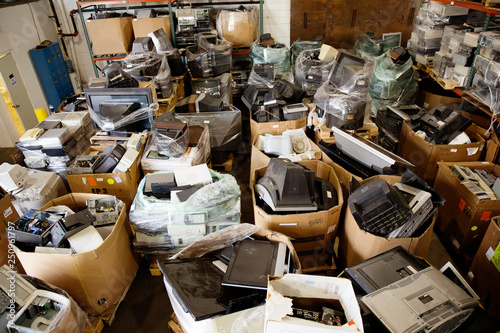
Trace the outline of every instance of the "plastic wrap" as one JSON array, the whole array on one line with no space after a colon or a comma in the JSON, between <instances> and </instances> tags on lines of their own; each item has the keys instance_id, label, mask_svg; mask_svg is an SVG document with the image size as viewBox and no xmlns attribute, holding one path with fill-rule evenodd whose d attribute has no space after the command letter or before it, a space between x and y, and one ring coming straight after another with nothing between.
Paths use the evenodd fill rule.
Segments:
<instances>
[{"instance_id":1,"label":"plastic wrap","mask_svg":"<svg viewBox=\"0 0 500 333\"><path fill-rule=\"evenodd\" d=\"M221 75L207 80L192 80L192 93L198 95L204 93L214 98L223 100L223 102L230 104L231 94L231 74L225 73ZM211 86L213 85L209 82L213 80L217 80L217 87ZM204 81L209 83L205 85ZM196 83L201 83L199 85Z\"/></svg>"},{"instance_id":2,"label":"plastic wrap","mask_svg":"<svg viewBox=\"0 0 500 333\"><path fill-rule=\"evenodd\" d=\"M270 63L274 64L275 68L275 76L277 79L282 77L285 73L291 72L290 57L290 52L288 48L283 44L278 44L274 47L262 46L257 41L252 44L250 51L250 58L252 62L252 65L263 63Z\"/></svg>"},{"instance_id":3,"label":"plastic wrap","mask_svg":"<svg viewBox=\"0 0 500 333\"><path fill-rule=\"evenodd\" d=\"M218 45L210 43L202 34L197 35L198 46L191 46L186 49L186 55L189 68L193 77L200 78L207 78L220 75L224 73L229 73L232 59L232 44L226 40L220 41Z\"/></svg>"},{"instance_id":4,"label":"plastic wrap","mask_svg":"<svg viewBox=\"0 0 500 333\"><path fill-rule=\"evenodd\" d=\"M323 39L319 40L308 41L304 41L299 38L291 45L290 50L292 56L292 60L291 64L296 71L296 61L300 54L301 53L306 50L319 49L323 44Z\"/></svg>"},{"instance_id":5,"label":"plastic wrap","mask_svg":"<svg viewBox=\"0 0 500 333\"><path fill-rule=\"evenodd\" d=\"M228 174L220 174L210 170L212 177L218 180L199 189L184 202L173 202L156 198L151 196L144 195L143 190L147 176L141 180L138 190L130 211L129 217L136 233L136 240L141 233L153 238L147 242L135 240L134 245L140 248L148 248L154 252L181 248L194 242L211 230L211 224L218 224L220 228L239 223L240 213L240 189L234 177ZM154 236L160 235L159 239Z\"/></svg>"},{"instance_id":6,"label":"plastic wrap","mask_svg":"<svg viewBox=\"0 0 500 333\"><path fill-rule=\"evenodd\" d=\"M295 67L296 83L301 85L302 89L309 95L314 95L318 88L325 83L332 68L335 61L335 59L328 61L322 61L317 58L321 49L315 49L307 50L300 52L295 63Z\"/></svg>"},{"instance_id":7,"label":"plastic wrap","mask_svg":"<svg viewBox=\"0 0 500 333\"><path fill-rule=\"evenodd\" d=\"M372 60L384 53L384 46L385 42L380 38L376 37L372 38L369 35L365 34L358 39L353 47L354 54L367 59Z\"/></svg>"},{"instance_id":8,"label":"plastic wrap","mask_svg":"<svg viewBox=\"0 0 500 333\"><path fill-rule=\"evenodd\" d=\"M130 54L122 60L122 69L129 74L135 79L140 82L153 82L160 98L167 98L171 96L173 92L173 86L171 74L167 58L165 54L159 54L155 52L146 52L142 53Z\"/></svg>"},{"instance_id":9,"label":"plastic wrap","mask_svg":"<svg viewBox=\"0 0 500 333\"><path fill-rule=\"evenodd\" d=\"M373 115L376 116L376 110L381 107L393 105L409 105L414 103L418 89L417 80L418 75L414 69L412 59L408 59L404 64L395 64L388 52L375 59L376 67L369 86L369 93L372 99L372 103L371 110Z\"/></svg>"},{"instance_id":10,"label":"plastic wrap","mask_svg":"<svg viewBox=\"0 0 500 333\"><path fill-rule=\"evenodd\" d=\"M156 130L151 133L152 137L153 143L156 147L156 150L159 154L171 157L179 157L185 154L186 150L189 145L189 130L184 132L178 139L174 139Z\"/></svg>"},{"instance_id":11,"label":"plastic wrap","mask_svg":"<svg viewBox=\"0 0 500 333\"><path fill-rule=\"evenodd\" d=\"M91 107L88 107L89 114L94 122L101 130L106 131L113 131L136 122L144 120L148 120L152 124L158 109L158 104L155 103L150 105L149 107L139 109L134 111L127 115L121 117L119 120L101 116L94 111Z\"/></svg>"},{"instance_id":12,"label":"plastic wrap","mask_svg":"<svg viewBox=\"0 0 500 333\"><path fill-rule=\"evenodd\" d=\"M173 46L169 38L163 28L161 28L153 32L148 33L148 36L152 39L153 43L155 46L156 52L160 54L169 54L172 52L177 52L177 51Z\"/></svg>"},{"instance_id":13,"label":"plastic wrap","mask_svg":"<svg viewBox=\"0 0 500 333\"><path fill-rule=\"evenodd\" d=\"M255 66L253 66L248 78L247 85L265 85L269 87L269 88L273 88L275 80L274 79L276 75L274 68L274 64L269 64L273 71L273 75L272 78L268 77L265 77L258 74L255 69Z\"/></svg>"},{"instance_id":14,"label":"plastic wrap","mask_svg":"<svg viewBox=\"0 0 500 333\"><path fill-rule=\"evenodd\" d=\"M205 163L209 161L210 155L210 139L208 126L204 125L202 126L189 126L189 133L190 146L183 155L176 157L158 155L157 148L153 136L149 136L141 161L141 166L143 170L150 171L172 171L179 168L187 167Z\"/></svg>"},{"instance_id":15,"label":"plastic wrap","mask_svg":"<svg viewBox=\"0 0 500 333\"><path fill-rule=\"evenodd\" d=\"M223 103L223 110L225 111L190 113L176 113L175 118L190 125L207 125L210 132L210 145L212 151L234 151L238 150L242 141L242 124L241 111L231 104Z\"/></svg>"},{"instance_id":16,"label":"plastic wrap","mask_svg":"<svg viewBox=\"0 0 500 333\"><path fill-rule=\"evenodd\" d=\"M139 82L135 79L129 74L123 70L117 62L113 62L107 66L101 71L106 78L106 87L109 88L139 87Z\"/></svg>"},{"instance_id":17,"label":"plastic wrap","mask_svg":"<svg viewBox=\"0 0 500 333\"><path fill-rule=\"evenodd\" d=\"M241 6L235 10L221 10L218 15L216 24L218 35L235 46L249 47L258 37L259 22L257 9L255 7L247 8Z\"/></svg>"}]
</instances>

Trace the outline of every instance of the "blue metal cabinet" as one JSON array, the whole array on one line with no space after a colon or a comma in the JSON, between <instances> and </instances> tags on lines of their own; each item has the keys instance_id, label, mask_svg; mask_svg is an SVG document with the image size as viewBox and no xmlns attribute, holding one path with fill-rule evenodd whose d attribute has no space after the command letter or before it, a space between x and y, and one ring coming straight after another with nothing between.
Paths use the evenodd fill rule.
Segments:
<instances>
[{"instance_id":1,"label":"blue metal cabinet","mask_svg":"<svg viewBox=\"0 0 500 333\"><path fill-rule=\"evenodd\" d=\"M63 101L74 94L74 93L71 81L62 53L59 42L42 49L31 49L29 52L31 58L47 100L56 110Z\"/></svg>"}]
</instances>

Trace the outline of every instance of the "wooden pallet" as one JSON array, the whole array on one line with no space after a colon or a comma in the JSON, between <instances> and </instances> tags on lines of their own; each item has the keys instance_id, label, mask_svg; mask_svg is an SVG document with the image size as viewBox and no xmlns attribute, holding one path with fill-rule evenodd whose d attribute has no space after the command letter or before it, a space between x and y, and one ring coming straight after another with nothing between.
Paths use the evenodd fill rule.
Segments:
<instances>
[{"instance_id":1,"label":"wooden pallet","mask_svg":"<svg viewBox=\"0 0 500 333\"><path fill-rule=\"evenodd\" d=\"M173 314L172 312L171 319L168 323L168 326L171 331L175 333L185 333L184 331L178 322L178 320L174 312Z\"/></svg>"},{"instance_id":2,"label":"wooden pallet","mask_svg":"<svg viewBox=\"0 0 500 333\"><path fill-rule=\"evenodd\" d=\"M485 6L486 7L491 7L496 8L500 7L500 1L496 0L483 0L482 2Z\"/></svg>"},{"instance_id":3,"label":"wooden pallet","mask_svg":"<svg viewBox=\"0 0 500 333\"><path fill-rule=\"evenodd\" d=\"M99 333L103 330L104 326L104 323L102 319L98 317L91 317L87 318L89 319L90 326L86 325L84 333Z\"/></svg>"},{"instance_id":4,"label":"wooden pallet","mask_svg":"<svg viewBox=\"0 0 500 333\"><path fill-rule=\"evenodd\" d=\"M230 153L227 160L224 162L220 164L211 164L210 168L215 169L224 169L225 172L228 172L232 170L232 167L234 159L234 154L232 153Z\"/></svg>"},{"instance_id":5,"label":"wooden pallet","mask_svg":"<svg viewBox=\"0 0 500 333\"><path fill-rule=\"evenodd\" d=\"M446 90L451 90L457 88L462 86L458 83L452 80L448 80L446 79L440 78L434 70L435 69L432 69L429 71L428 72L432 78Z\"/></svg>"}]
</instances>

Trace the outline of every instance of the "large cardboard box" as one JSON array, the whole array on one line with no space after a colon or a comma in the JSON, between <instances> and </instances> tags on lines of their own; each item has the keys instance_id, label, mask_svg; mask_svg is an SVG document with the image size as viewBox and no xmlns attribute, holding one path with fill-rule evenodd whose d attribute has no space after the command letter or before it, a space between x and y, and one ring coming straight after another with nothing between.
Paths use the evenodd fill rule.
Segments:
<instances>
[{"instance_id":1,"label":"large cardboard box","mask_svg":"<svg viewBox=\"0 0 500 333\"><path fill-rule=\"evenodd\" d=\"M399 155L416 166L414 173L432 186L436 177L438 169L437 162L441 161L448 162L459 162L478 161L485 146L485 141L482 135L485 130L473 124L465 131L474 142L469 144L457 145L442 145L432 144L419 137L410 127L405 121L400 137Z\"/></svg>"},{"instance_id":2,"label":"large cardboard box","mask_svg":"<svg viewBox=\"0 0 500 333\"><path fill-rule=\"evenodd\" d=\"M140 169L139 165L142 154L142 147L141 150L129 169L125 172L115 173L89 174L67 174L66 177L72 192L75 193L88 193L114 195L125 203L129 208L134 200L140 178ZM84 155L88 155L92 153L101 152L107 147L104 146L95 146L88 148Z\"/></svg>"},{"instance_id":3,"label":"large cardboard box","mask_svg":"<svg viewBox=\"0 0 500 333\"><path fill-rule=\"evenodd\" d=\"M313 270L319 267L325 266L329 266L328 261L333 253L333 246L338 227L343 202L342 189L333 168L320 161L303 161L298 163L300 163L314 171L316 176L325 179L329 180L337 191L339 200L338 205L328 210L307 213L293 214L268 214L261 208L257 204L254 187L257 180L264 176L267 166L256 169L251 177L249 186L252 192L252 197L254 209L254 218L255 224L264 228L282 233L287 236L292 238L292 242L299 256L303 271Z\"/></svg>"},{"instance_id":4,"label":"large cardboard box","mask_svg":"<svg viewBox=\"0 0 500 333\"><path fill-rule=\"evenodd\" d=\"M77 254L51 254L20 251L16 246L15 251L27 274L44 280L67 291L87 314L105 316L113 313L135 277L138 266L138 257L133 251L131 243L132 232L127 217L126 207L124 206L111 233L97 249ZM42 210L59 205L66 205L74 211L78 211L86 207L86 199L104 197L103 195L73 193L53 200L43 206Z\"/></svg>"},{"instance_id":5,"label":"large cardboard box","mask_svg":"<svg viewBox=\"0 0 500 333\"><path fill-rule=\"evenodd\" d=\"M443 104L460 103L461 99L458 97L444 96L432 93L421 89L420 91L419 102L418 104L425 108L430 109L434 108L435 106L439 104Z\"/></svg>"},{"instance_id":6,"label":"large cardboard box","mask_svg":"<svg viewBox=\"0 0 500 333\"><path fill-rule=\"evenodd\" d=\"M133 30L135 38L143 37L147 37L149 33L153 32L163 27L163 29L171 41L170 16L160 16L162 17L146 18L134 18L132 21Z\"/></svg>"},{"instance_id":7,"label":"large cardboard box","mask_svg":"<svg viewBox=\"0 0 500 333\"><path fill-rule=\"evenodd\" d=\"M250 11L240 11L222 10L219 14L217 21L217 27L219 34L226 40L232 43L236 47L240 46L243 47L249 47L257 39L258 35L259 24L257 16L257 12L255 8Z\"/></svg>"},{"instance_id":8,"label":"large cardboard box","mask_svg":"<svg viewBox=\"0 0 500 333\"><path fill-rule=\"evenodd\" d=\"M500 141L498 137L495 132L493 132L488 140L486 144L486 152L485 161L491 162L495 164L500 164Z\"/></svg>"},{"instance_id":9,"label":"large cardboard box","mask_svg":"<svg viewBox=\"0 0 500 333\"><path fill-rule=\"evenodd\" d=\"M397 246L401 246L416 256L424 258L427 256L431 240L434 225L437 218L437 210L432 215L426 223L427 227L423 233L415 237L409 238L396 238L390 239L374 235L359 228L348 206L347 208L344 223L340 233L340 251L339 256L346 267L349 267L384 252ZM391 185L401 181L401 176L375 176L365 180L364 183L377 178L383 178Z\"/></svg>"},{"instance_id":10,"label":"large cardboard box","mask_svg":"<svg viewBox=\"0 0 500 333\"><path fill-rule=\"evenodd\" d=\"M9 224L9 222L13 222L19 219L19 215L12 203L9 195L0 187L0 218L2 222L0 225L0 266L6 264L12 267L16 266L17 262L15 255L12 250L9 253L9 239L8 241L6 230Z\"/></svg>"},{"instance_id":11,"label":"large cardboard box","mask_svg":"<svg viewBox=\"0 0 500 333\"><path fill-rule=\"evenodd\" d=\"M276 122L267 122L259 123L252 119L250 121L251 139L252 143L258 135L266 134L279 135L286 130L305 128L307 124L307 117L304 117L297 120L284 121Z\"/></svg>"},{"instance_id":12,"label":"large cardboard box","mask_svg":"<svg viewBox=\"0 0 500 333\"><path fill-rule=\"evenodd\" d=\"M364 330L359 306L350 280L342 278L295 274L288 274L280 278L269 277L268 288L268 297L266 303L266 333L279 333L283 332L298 333L344 332L358 332ZM323 306L335 309L343 309L348 324L341 326L331 326L305 319L287 316L287 314L292 312L292 307L311 309L319 312Z\"/></svg>"},{"instance_id":13,"label":"large cardboard box","mask_svg":"<svg viewBox=\"0 0 500 333\"><path fill-rule=\"evenodd\" d=\"M491 219L489 226L478 250L475 256L466 278L469 283L476 292L480 298L480 302L487 311L498 320L500 321L500 289L497 282L500 281L500 217L496 217Z\"/></svg>"},{"instance_id":14,"label":"large cardboard box","mask_svg":"<svg viewBox=\"0 0 500 333\"><path fill-rule=\"evenodd\" d=\"M471 169L484 169L500 178L500 166L487 162L473 162L449 163L441 162L439 165L439 170L434 187L434 189L446 199L445 205L439 208L439 219L437 226L444 236L450 243L453 250L463 258L466 264L470 264L474 257L487 229L489 219L500 214L500 200L484 200L480 201L477 196L466 187L462 185L460 180L453 174L451 167L455 164L468 167Z\"/></svg>"},{"instance_id":15,"label":"large cardboard box","mask_svg":"<svg viewBox=\"0 0 500 333\"><path fill-rule=\"evenodd\" d=\"M116 17L118 18L95 19L91 20L91 19L86 20L86 24L89 36L92 41L92 47L94 55L123 54L129 52L134 37L132 25L132 17Z\"/></svg>"}]
</instances>

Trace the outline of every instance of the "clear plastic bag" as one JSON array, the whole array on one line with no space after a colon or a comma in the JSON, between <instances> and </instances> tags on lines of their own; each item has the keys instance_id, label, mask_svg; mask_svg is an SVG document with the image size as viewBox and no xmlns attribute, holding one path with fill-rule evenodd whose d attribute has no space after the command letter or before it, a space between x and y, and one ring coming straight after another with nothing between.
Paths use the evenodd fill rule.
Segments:
<instances>
[{"instance_id":1,"label":"clear plastic bag","mask_svg":"<svg viewBox=\"0 0 500 333\"><path fill-rule=\"evenodd\" d=\"M152 124L158 109L158 104L155 103L150 105L149 107L139 109L134 111L127 115L123 116L119 119L114 119L102 116L98 114L89 106L88 109L91 118L100 129L104 131L113 131L116 129L118 129L130 124L143 120L149 120L150 124Z\"/></svg>"},{"instance_id":2,"label":"clear plastic bag","mask_svg":"<svg viewBox=\"0 0 500 333\"><path fill-rule=\"evenodd\" d=\"M185 154L186 150L189 145L189 130L185 131L178 139L174 139L166 135L161 133L161 131L155 130L151 134L158 153L167 156L175 157L179 157Z\"/></svg>"},{"instance_id":3,"label":"clear plastic bag","mask_svg":"<svg viewBox=\"0 0 500 333\"><path fill-rule=\"evenodd\" d=\"M275 68L275 77L280 78L286 73L291 72L290 57L290 52L288 48L283 44L278 44L274 47L262 46L257 41L252 44L250 51L250 58L252 62L252 65L263 63L270 63L274 64Z\"/></svg>"},{"instance_id":4,"label":"clear plastic bag","mask_svg":"<svg viewBox=\"0 0 500 333\"><path fill-rule=\"evenodd\" d=\"M197 78L207 78L220 75L224 73L229 73L232 59L232 45L230 42L223 40L216 45L209 42L202 34L197 34L198 46L194 46L186 48L186 55L189 67L193 76Z\"/></svg>"},{"instance_id":5,"label":"clear plastic bag","mask_svg":"<svg viewBox=\"0 0 500 333\"><path fill-rule=\"evenodd\" d=\"M218 15L216 24L218 35L229 42L236 46L249 47L258 37L259 22L257 9L255 7L251 8L241 6L234 10L221 10Z\"/></svg>"},{"instance_id":6,"label":"clear plastic bag","mask_svg":"<svg viewBox=\"0 0 500 333\"><path fill-rule=\"evenodd\" d=\"M318 88L325 83L333 66L335 59L327 61L322 61L317 58L321 49L313 49L300 52L295 63L295 67L296 83L301 85L302 89L309 95L314 95Z\"/></svg>"},{"instance_id":7,"label":"clear plastic bag","mask_svg":"<svg viewBox=\"0 0 500 333\"><path fill-rule=\"evenodd\" d=\"M211 223L234 224L239 223L240 211L240 189L234 177L228 174L220 174L210 170L211 176L217 180L210 184L203 186L183 202L173 202L148 196L143 193L146 177L141 180L138 190L130 211L129 217L136 233L151 235L160 235L160 240L154 239L150 242L135 241L134 245L142 247L151 247L156 250L183 247L202 237Z\"/></svg>"},{"instance_id":8,"label":"clear plastic bag","mask_svg":"<svg viewBox=\"0 0 500 333\"><path fill-rule=\"evenodd\" d=\"M308 50L317 49L321 47L323 43L323 40L304 41L299 38L291 45L290 50L292 57L292 65L295 70L296 66L296 61L302 51Z\"/></svg>"},{"instance_id":9,"label":"clear plastic bag","mask_svg":"<svg viewBox=\"0 0 500 333\"><path fill-rule=\"evenodd\" d=\"M375 60L376 67L369 86L369 93L372 98L372 103L371 110L373 115L376 116L376 110L381 107L393 105L410 105L414 103L418 89L417 80L417 74L413 67L413 61L410 59L403 64L395 64L388 53L385 53Z\"/></svg>"}]
</instances>

